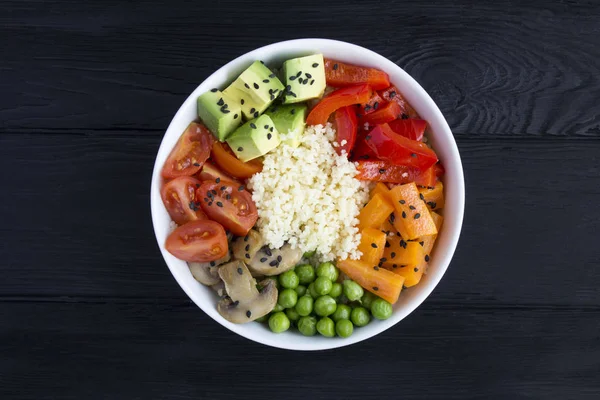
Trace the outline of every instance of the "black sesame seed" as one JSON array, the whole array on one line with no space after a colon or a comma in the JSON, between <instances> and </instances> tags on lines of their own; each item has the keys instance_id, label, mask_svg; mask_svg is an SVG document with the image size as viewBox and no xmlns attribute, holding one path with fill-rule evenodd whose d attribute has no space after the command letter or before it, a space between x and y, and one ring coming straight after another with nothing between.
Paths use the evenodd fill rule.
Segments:
<instances>
[{"instance_id":1,"label":"black sesame seed","mask_svg":"<svg viewBox=\"0 0 600 400\"><path fill-rule=\"evenodd\" d=\"M216 205L219 207L223 207L223 203L221 202L216 202Z\"/></svg>"},{"instance_id":2,"label":"black sesame seed","mask_svg":"<svg viewBox=\"0 0 600 400\"><path fill-rule=\"evenodd\" d=\"M259 89L259 85L257 83L253 83L253 85L255 89Z\"/></svg>"},{"instance_id":3,"label":"black sesame seed","mask_svg":"<svg viewBox=\"0 0 600 400\"><path fill-rule=\"evenodd\" d=\"M402 218L406 218L406 214L403 210L402 214Z\"/></svg>"},{"instance_id":4,"label":"black sesame seed","mask_svg":"<svg viewBox=\"0 0 600 400\"><path fill-rule=\"evenodd\" d=\"M292 81L296 79L296 76L290 76L289 79L290 80Z\"/></svg>"},{"instance_id":5,"label":"black sesame seed","mask_svg":"<svg viewBox=\"0 0 600 400\"><path fill-rule=\"evenodd\" d=\"M378 266L374 266L373 268L375 271L379 271L379 267Z\"/></svg>"},{"instance_id":6,"label":"black sesame seed","mask_svg":"<svg viewBox=\"0 0 600 400\"><path fill-rule=\"evenodd\" d=\"M215 261L211 261L210 264L211 268L212 267L216 266L216 262Z\"/></svg>"},{"instance_id":7,"label":"black sesame seed","mask_svg":"<svg viewBox=\"0 0 600 400\"><path fill-rule=\"evenodd\" d=\"M365 112L370 110L371 108L371 106L367 104L366 106L365 104L364 110Z\"/></svg>"},{"instance_id":8,"label":"black sesame seed","mask_svg":"<svg viewBox=\"0 0 600 400\"><path fill-rule=\"evenodd\" d=\"M200 184L196 184L196 188L199 188L201 185Z\"/></svg>"},{"instance_id":9,"label":"black sesame seed","mask_svg":"<svg viewBox=\"0 0 600 400\"><path fill-rule=\"evenodd\" d=\"M401 119L408 119L409 117L407 114L403 113L401 117Z\"/></svg>"},{"instance_id":10,"label":"black sesame seed","mask_svg":"<svg viewBox=\"0 0 600 400\"><path fill-rule=\"evenodd\" d=\"M287 85L285 88L285 90L286 92L290 92L291 90L291 85Z\"/></svg>"},{"instance_id":11,"label":"black sesame seed","mask_svg":"<svg viewBox=\"0 0 600 400\"><path fill-rule=\"evenodd\" d=\"M194 163L193 165L197 167L201 166L200 165L199 163Z\"/></svg>"},{"instance_id":12,"label":"black sesame seed","mask_svg":"<svg viewBox=\"0 0 600 400\"><path fill-rule=\"evenodd\" d=\"M308 78L304 79L302 83L305 85L308 83Z\"/></svg>"},{"instance_id":13,"label":"black sesame seed","mask_svg":"<svg viewBox=\"0 0 600 400\"><path fill-rule=\"evenodd\" d=\"M258 111L254 113L254 117L257 118L258 118L259 114L260 115Z\"/></svg>"},{"instance_id":14,"label":"black sesame seed","mask_svg":"<svg viewBox=\"0 0 600 400\"><path fill-rule=\"evenodd\" d=\"M437 204L435 203L437 202L433 202L431 201L427 203L432 209L435 209Z\"/></svg>"},{"instance_id":15,"label":"black sesame seed","mask_svg":"<svg viewBox=\"0 0 600 400\"><path fill-rule=\"evenodd\" d=\"M409 209L411 210L415 210L417 208L412 205L409 205Z\"/></svg>"},{"instance_id":16,"label":"black sesame seed","mask_svg":"<svg viewBox=\"0 0 600 400\"><path fill-rule=\"evenodd\" d=\"M405 265L400 265L400 268L404 268L407 266Z\"/></svg>"},{"instance_id":17,"label":"black sesame seed","mask_svg":"<svg viewBox=\"0 0 600 400\"><path fill-rule=\"evenodd\" d=\"M293 97L297 97L297 95L293 92L290 91L288 95Z\"/></svg>"},{"instance_id":18,"label":"black sesame seed","mask_svg":"<svg viewBox=\"0 0 600 400\"><path fill-rule=\"evenodd\" d=\"M391 91L389 94L389 98L391 99L395 97L396 96L396 92L395 91Z\"/></svg>"},{"instance_id":19,"label":"black sesame seed","mask_svg":"<svg viewBox=\"0 0 600 400\"><path fill-rule=\"evenodd\" d=\"M312 66L313 68L317 68L319 64L317 63L313 63Z\"/></svg>"},{"instance_id":20,"label":"black sesame seed","mask_svg":"<svg viewBox=\"0 0 600 400\"><path fill-rule=\"evenodd\" d=\"M248 310L246 313L246 315L249 319L250 318L252 314L251 311Z\"/></svg>"},{"instance_id":21,"label":"black sesame seed","mask_svg":"<svg viewBox=\"0 0 600 400\"><path fill-rule=\"evenodd\" d=\"M218 194L217 193L217 191L213 189L212 191L211 189L211 193L214 195Z\"/></svg>"},{"instance_id":22,"label":"black sesame seed","mask_svg":"<svg viewBox=\"0 0 600 400\"><path fill-rule=\"evenodd\" d=\"M396 214L392 213L389 218L390 223L392 223L393 224L395 220L395 215Z\"/></svg>"},{"instance_id":23,"label":"black sesame seed","mask_svg":"<svg viewBox=\"0 0 600 400\"><path fill-rule=\"evenodd\" d=\"M272 256L272 250L271 252L270 248L266 247L264 251L268 256Z\"/></svg>"},{"instance_id":24,"label":"black sesame seed","mask_svg":"<svg viewBox=\"0 0 600 400\"><path fill-rule=\"evenodd\" d=\"M405 250L407 247L407 242L405 242L405 241L401 239L400 242L400 246L404 248Z\"/></svg>"},{"instance_id":25,"label":"black sesame seed","mask_svg":"<svg viewBox=\"0 0 600 400\"><path fill-rule=\"evenodd\" d=\"M203 200L206 202L210 201L209 200L209 199L205 197Z\"/></svg>"},{"instance_id":26,"label":"black sesame seed","mask_svg":"<svg viewBox=\"0 0 600 400\"><path fill-rule=\"evenodd\" d=\"M244 99L241 99L240 103L241 101L241 105L244 105L245 101Z\"/></svg>"},{"instance_id":27,"label":"black sesame seed","mask_svg":"<svg viewBox=\"0 0 600 400\"><path fill-rule=\"evenodd\" d=\"M208 206L212 206L213 202L212 201L208 203Z\"/></svg>"},{"instance_id":28,"label":"black sesame seed","mask_svg":"<svg viewBox=\"0 0 600 400\"><path fill-rule=\"evenodd\" d=\"M387 261L387 259L388 258L384 257L380 259L380 263L383 263Z\"/></svg>"},{"instance_id":29,"label":"black sesame seed","mask_svg":"<svg viewBox=\"0 0 600 400\"><path fill-rule=\"evenodd\" d=\"M414 269L414 272L418 272L419 270L416 266Z\"/></svg>"},{"instance_id":30,"label":"black sesame seed","mask_svg":"<svg viewBox=\"0 0 600 400\"><path fill-rule=\"evenodd\" d=\"M248 243L245 247L245 250L248 251L249 251L250 246Z\"/></svg>"},{"instance_id":31,"label":"black sesame seed","mask_svg":"<svg viewBox=\"0 0 600 400\"><path fill-rule=\"evenodd\" d=\"M260 262L264 262L263 263L267 261L267 259L268 258L264 257L260 259Z\"/></svg>"},{"instance_id":32,"label":"black sesame seed","mask_svg":"<svg viewBox=\"0 0 600 400\"><path fill-rule=\"evenodd\" d=\"M221 98L220 98L217 103L218 106L223 106L224 104L224 100Z\"/></svg>"},{"instance_id":33,"label":"black sesame seed","mask_svg":"<svg viewBox=\"0 0 600 400\"><path fill-rule=\"evenodd\" d=\"M238 191L243 191L244 190L244 186L242 184L238 189Z\"/></svg>"},{"instance_id":34,"label":"black sesame seed","mask_svg":"<svg viewBox=\"0 0 600 400\"><path fill-rule=\"evenodd\" d=\"M296 73L296 78L300 77L302 75L302 71L298 71L297 75Z\"/></svg>"},{"instance_id":35,"label":"black sesame seed","mask_svg":"<svg viewBox=\"0 0 600 400\"><path fill-rule=\"evenodd\" d=\"M384 169L379 169L379 173L382 174L386 172L386 170Z\"/></svg>"},{"instance_id":36,"label":"black sesame seed","mask_svg":"<svg viewBox=\"0 0 600 400\"><path fill-rule=\"evenodd\" d=\"M273 132L274 128L272 127L270 127L269 131L272 132Z\"/></svg>"},{"instance_id":37,"label":"black sesame seed","mask_svg":"<svg viewBox=\"0 0 600 400\"><path fill-rule=\"evenodd\" d=\"M390 256L392 257L390 258L395 258L396 254L395 252L391 252Z\"/></svg>"},{"instance_id":38,"label":"black sesame seed","mask_svg":"<svg viewBox=\"0 0 600 400\"><path fill-rule=\"evenodd\" d=\"M394 269L397 268L397 264L393 264L392 266Z\"/></svg>"},{"instance_id":39,"label":"black sesame seed","mask_svg":"<svg viewBox=\"0 0 600 400\"><path fill-rule=\"evenodd\" d=\"M424 195L421 193L420 192L419 196L421 200L425 201Z\"/></svg>"},{"instance_id":40,"label":"black sesame seed","mask_svg":"<svg viewBox=\"0 0 600 400\"><path fill-rule=\"evenodd\" d=\"M272 137L272 134L270 133L267 134L267 138L269 141Z\"/></svg>"},{"instance_id":41,"label":"black sesame seed","mask_svg":"<svg viewBox=\"0 0 600 400\"><path fill-rule=\"evenodd\" d=\"M375 243L371 243L371 247L374 248L378 248L378 247Z\"/></svg>"},{"instance_id":42,"label":"black sesame seed","mask_svg":"<svg viewBox=\"0 0 600 400\"><path fill-rule=\"evenodd\" d=\"M255 124L254 123L250 123L250 127L253 129L256 129L257 128Z\"/></svg>"},{"instance_id":43,"label":"black sesame seed","mask_svg":"<svg viewBox=\"0 0 600 400\"><path fill-rule=\"evenodd\" d=\"M231 111L223 107L219 110L223 113L226 114L231 112Z\"/></svg>"},{"instance_id":44,"label":"black sesame seed","mask_svg":"<svg viewBox=\"0 0 600 400\"><path fill-rule=\"evenodd\" d=\"M269 83L269 79L265 79L261 82L265 83Z\"/></svg>"},{"instance_id":45,"label":"black sesame seed","mask_svg":"<svg viewBox=\"0 0 600 400\"><path fill-rule=\"evenodd\" d=\"M411 153L411 157L414 158L418 157L417 156L417 154L415 153Z\"/></svg>"},{"instance_id":46,"label":"black sesame seed","mask_svg":"<svg viewBox=\"0 0 600 400\"><path fill-rule=\"evenodd\" d=\"M228 200L232 199L230 198L232 197L228 194L224 197Z\"/></svg>"},{"instance_id":47,"label":"black sesame seed","mask_svg":"<svg viewBox=\"0 0 600 400\"><path fill-rule=\"evenodd\" d=\"M272 93L270 96L270 100L274 100L275 98L275 97Z\"/></svg>"},{"instance_id":48,"label":"black sesame seed","mask_svg":"<svg viewBox=\"0 0 600 400\"><path fill-rule=\"evenodd\" d=\"M314 78L312 81L311 79L310 85L313 85L315 81Z\"/></svg>"},{"instance_id":49,"label":"black sesame seed","mask_svg":"<svg viewBox=\"0 0 600 400\"><path fill-rule=\"evenodd\" d=\"M376 101L373 105L373 107L376 111L379 105L378 101L377 103Z\"/></svg>"},{"instance_id":50,"label":"black sesame seed","mask_svg":"<svg viewBox=\"0 0 600 400\"><path fill-rule=\"evenodd\" d=\"M251 258L248 252L247 254L246 252L245 256L248 260L249 259Z\"/></svg>"},{"instance_id":51,"label":"black sesame seed","mask_svg":"<svg viewBox=\"0 0 600 400\"><path fill-rule=\"evenodd\" d=\"M385 248L387 248L391 247L390 243L386 241Z\"/></svg>"},{"instance_id":52,"label":"black sesame seed","mask_svg":"<svg viewBox=\"0 0 600 400\"><path fill-rule=\"evenodd\" d=\"M430 260L430 256L429 255L425 255L425 258L424 258L426 262L429 262Z\"/></svg>"},{"instance_id":53,"label":"black sesame seed","mask_svg":"<svg viewBox=\"0 0 600 400\"><path fill-rule=\"evenodd\" d=\"M279 264L278 263L276 260L274 260L270 262L269 265L273 267Z\"/></svg>"},{"instance_id":54,"label":"black sesame seed","mask_svg":"<svg viewBox=\"0 0 600 400\"><path fill-rule=\"evenodd\" d=\"M333 66L333 70L337 70L338 69L338 65L336 62Z\"/></svg>"},{"instance_id":55,"label":"black sesame seed","mask_svg":"<svg viewBox=\"0 0 600 400\"><path fill-rule=\"evenodd\" d=\"M419 243L423 248L424 246L424 241L422 241L420 242Z\"/></svg>"},{"instance_id":56,"label":"black sesame seed","mask_svg":"<svg viewBox=\"0 0 600 400\"><path fill-rule=\"evenodd\" d=\"M243 146L242 148L241 146L237 148L237 151L242 152L243 150Z\"/></svg>"},{"instance_id":57,"label":"black sesame seed","mask_svg":"<svg viewBox=\"0 0 600 400\"><path fill-rule=\"evenodd\" d=\"M212 88L214 89L209 90L214 93L218 91L218 89L216 88Z\"/></svg>"},{"instance_id":58,"label":"black sesame seed","mask_svg":"<svg viewBox=\"0 0 600 400\"><path fill-rule=\"evenodd\" d=\"M421 213L418 213L414 215L414 219L419 219L421 215L419 214Z\"/></svg>"},{"instance_id":59,"label":"black sesame seed","mask_svg":"<svg viewBox=\"0 0 600 400\"><path fill-rule=\"evenodd\" d=\"M375 291L378 291L380 289L376 286L375 285L372 289Z\"/></svg>"},{"instance_id":60,"label":"black sesame seed","mask_svg":"<svg viewBox=\"0 0 600 400\"><path fill-rule=\"evenodd\" d=\"M293 107L290 111L291 114L295 114L295 110Z\"/></svg>"},{"instance_id":61,"label":"black sesame seed","mask_svg":"<svg viewBox=\"0 0 600 400\"><path fill-rule=\"evenodd\" d=\"M305 73L305 76L308 78L312 78L312 75L309 73Z\"/></svg>"},{"instance_id":62,"label":"black sesame seed","mask_svg":"<svg viewBox=\"0 0 600 400\"><path fill-rule=\"evenodd\" d=\"M269 129L269 125L264 125L264 129L267 130Z\"/></svg>"},{"instance_id":63,"label":"black sesame seed","mask_svg":"<svg viewBox=\"0 0 600 400\"><path fill-rule=\"evenodd\" d=\"M236 301L231 304L234 306L235 306L239 305L239 301Z\"/></svg>"},{"instance_id":64,"label":"black sesame seed","mask_svg":"<svg viewBox=\"0 0 600 400\"><path fill-rule=\"evenodd\" d=\"M276 75L273 73L272 72L269 76L269 78L275 78Z\"/></svg>"},{"instance_id":65,"label":"black sesame seed","mask_svg":"<svg viewBox=\"0 0 600 400\"><path fill-rule=\"evenodd\" d=\"M252 114L257 110L255 108L251 108L250 110L250 114Z\"/></svg>"},{"instance_id":66,"label":"black sesame seed","mask_svg":"<svg viewBox=\"0 0 600 400\"><path fill-rule=\"evenodd\" d=\"M243 275L243 271L241 267L238 267L237 270L238 274Z\"/></svg>"},{"instance_id":67,"label":"black sesame seed","mask_svg":"<svg viewBox=\"0 0 600 400\"><path fill-rule=\"evenodd\" d=\"M244 86L249 89L250 88L248 84L246 83L245 82Z\"/></svg>"},{"instance_id":68,"label":"black sesame seed","mask_svg":"<svg viewBox=\"0 0 600 400\"><path fill-rule=\"evenodd\" d=\"M371 139L371 135L367 135L365 138L365 140L370 140Z\"/></svg>"},{"instance_id":69,"label":"black sesame seed","mask_svg":"<svg viewBox=\"0 0 600 400\"><path fill-rule=\"evenodd\" d=\"M277 256L277 261L280 262L282 261L282 256L280 255Z\"/></svg>"},{"instance_id":70,"label":"black sesame seed","mask_svg":"<svg viewBox=\"0 0 600 400\"><path fill-rule=\"evenodd\" d=\"M221 180L220 177L217 177L215 180L215 181L217 184L220 183Z\"/></svg>"}]
</instances>

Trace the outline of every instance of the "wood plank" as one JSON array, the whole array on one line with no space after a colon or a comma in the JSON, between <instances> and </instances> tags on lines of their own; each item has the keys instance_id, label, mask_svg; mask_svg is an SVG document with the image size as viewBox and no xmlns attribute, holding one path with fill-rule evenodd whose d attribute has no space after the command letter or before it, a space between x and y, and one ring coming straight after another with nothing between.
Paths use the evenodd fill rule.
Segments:
<instances>
[{"instance_id":1,"label":"wood plank","mask_svg":"<svg viewBox=\"0 0 600 400\"><path fill-rule=\"evenodd\" d=\"M4 1L0 18L0 46L3 50L0 66L0 132L27 132L58 128L64 131L90 128L90 134L105 135L105 130L130 128L163 130L187 95L213 71L240 54L277 40L314 36L318 25L318 35L353 42L379 52L404 68L420 82L439 105L456 133L480 136L499 135L600 136L600 114L595 102L600 96L596 67L600 61L600 48L597 44L600 3L587 1L554 2L531 5L510 1L489 1L453 3L434 1L425 3L391 2L384 7L374 7L372 3L354 0L332 0L327 3L327 12L314 12L322 9L322 1L312 0L282 8L279 1L266 0L257 8L253 2L226 0L217 2L147 1L143 3L114 1L14 1ZM356 29L356 15L361 15L361 25L370 29Z\"/></svg>"},{"instance_id":2,"label":"wood plank","mask_svg":"<svg viewBox=\"0 0 600 400\"><path fill-rule=\"evenodd\" d=\"M4 265L0 289L0 297L10 299L20 296L108 298L168 298L181 303L186 299L164 265L153 235L149 207L149 185L154 156L159 143L155 136L145 137L143 131L129 137L100 138L74 135L0 135L0 170L13 172L0 175L0 222L0 252ZM598 289L600 285L600 249L595 242L600 226L600 190L598 173L600 141L590 140L575 141L536 139L517 143L507 140L459 140L467 180L467 206L463 233L452 265L431 299L436 302L474 306L503 305L508 307L548 305L599 306Z\"/></svg>"},{"instance_id":3,"label":"wood plank","mask_svg":"<svg viewBox=\"0 0 600 400\"><path fill-rule=\"evenodd\" d=\"M0 303L0 316L3 322L0 332L0 395L4 398L90 398L265 399L265 390L275 390L279 398L300 399L312 398L329 399L341 396L345 399L389 398L392 393L402 394L402 398L455 399L538 399L542 398L597 399L600 394L600 350L597 333L600 311L546 310L444 310L426 305L394 327L372 339L349 347L329 351L305 353L268 348L231 333L191 306L175 307L160 305Z\"/></svg>"}]
</instances>

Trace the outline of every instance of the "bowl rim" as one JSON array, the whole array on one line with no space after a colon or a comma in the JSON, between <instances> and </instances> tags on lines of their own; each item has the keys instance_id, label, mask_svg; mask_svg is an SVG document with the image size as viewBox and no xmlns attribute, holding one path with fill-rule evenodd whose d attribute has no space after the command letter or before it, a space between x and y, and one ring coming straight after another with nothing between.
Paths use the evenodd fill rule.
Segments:
<instances>
[{"instance_id":1,"label":"bowl rim","mask_svg":"<svg viewBox=\"0 0 600 400\"><path fill-rule=\"evenodd\" d=\"M164 260L174 278L187 295L201 310L218 323L233 332L245 338L265 345L288 350L301 350L308 351L332 349L351 345L363 341L383 332L398 323L420 306L439 283L448 268L457 246L464 218L465 196L464 174L460 154L451 130L441 111L429 95L414 78L401 67L385 57L369 49L350 43L337 40L318 38L303 38L277 42L254 49L237 57L219 68L198 85L180 106L166 129L157 152L153 169L150 193L151 216L156 240ZM160 187L162 162L159 166L159 156L164 149L168 134L191 102L196 103L197 91L206 82L210 82L222 71L233 70L239 64L251 58L258 59L258 54L267 52L275 54L292 49L297 45L305 45L306 43L325 46L329 45L342 47L360 53L388 73L392 68L395 73L401 75L404 83L422 99L440 124L441 132L436 132L435 136L442 135L447 139L456 175L456 195L457 207L454 226L444 226L445 231L451 228L451 232L444 234L450 236L449 244L444 248L445 254L439 265L440 272L427 282L427 287L421 290L412 300L410 304L395 311L393 316L385 321L379 321L381 326L372 329L359 337L355 335L342 339L338 338L308 346L278 339L276 334L258 335L235 328L243 325L232 324L222 318L216 311L216 307L207 311L197 300L192 288L185 279L178 277L168 259L172 257L165 249L157 225L157 216L160 207L164 207L160 198Z\"/></svg>"}]
</instances>

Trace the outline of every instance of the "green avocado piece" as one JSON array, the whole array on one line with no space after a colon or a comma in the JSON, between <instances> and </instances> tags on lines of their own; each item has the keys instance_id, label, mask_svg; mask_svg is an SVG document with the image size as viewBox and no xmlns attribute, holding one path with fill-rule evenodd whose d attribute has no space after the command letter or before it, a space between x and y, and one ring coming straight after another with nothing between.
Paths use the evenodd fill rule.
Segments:
<instances>
[{"instance_id":1,"label":"green avocado piece","mask_svg":"<svg viewBox=\"0 0 600 400\"><path fill-rule=\"evenodd\" d=\"M223 92L240 104L243 115L248 120L256 118L266 110L279 95L284 88L284 86L274 73L260 61L256 61L248 68L228 87Z\"/></svg>"},{"instance_id":2,"label":"green avocado piece","mask_svg":"<svg viewBox=\"0 0 600 400\"><path fill-rule=\"evenodd\" d=\"M326 86L326 81L323 54L314 54L316 55L307 56L288 60L283 63L283 73L286 83L286 89L284 101L285 104L296 103L316 98L320 98L323 94Z\"/></svg>"},{"instance_id":3,"label":"green avocado piece","mask_svg":"<svg viewBox=\"0 0 600 400\"><path fill-rule=\"evenodd\" d=\"M264 113L271 118L278 132L283 143L293 147L298 147L300 144L300 138L304 132L307 107L305 104L294 104L290 105L273 106Z\"/></svg>"},{"instance_id":4,"label":"green avocado piece","mask_svg":"<svg viewBox=\"0 0 600 400\"><path fill-rule=\"evenodd\" d=\"M239 159L244 162L251 160L264 155L278 146L281 142L279 134L271 118L265 114L247 122L232 133L227 140L230 147Z\"/></svg>"},{"instance_id":5,"label":"green avocado piece","mask_svg":"<svg viewBox=\"0 0 600 400\"><path fill-rule=\"evenodd\" d=\"M240 124L242 120L242 115L240 105L236 101L217 89L213 89L205 93L198 97L198 115L203 122L218 140L222 142L225 141L229 134L235 130Z\"/></svg>"}]
</instances>

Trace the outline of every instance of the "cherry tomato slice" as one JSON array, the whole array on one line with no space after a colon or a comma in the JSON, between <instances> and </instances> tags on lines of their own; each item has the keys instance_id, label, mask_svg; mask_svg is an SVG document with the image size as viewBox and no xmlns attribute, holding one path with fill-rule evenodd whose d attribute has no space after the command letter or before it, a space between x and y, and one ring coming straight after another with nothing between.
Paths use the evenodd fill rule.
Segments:
<instances>
[{"instance_id":1,"label":"cherry tomato slice","mask_svg":"<svg viewBox=\"0 0 600 400\"><path fill-rule=\"evenodd\" d=\"M195 220L187 223L177 228L168 236L164 247L173 255L182 260L190 262L208 262L217 260L225 256L228 251L228 245L226 233L223 227L218 222L207 220Z\"/></svg>"},{"instance_id":2,"label":"cherry tomato slice","mask_svg":"<svg viewBox=\"0 0 600 400\"><path fill-rule=\"evenodd\" d=\"M178 141L168 157L163 167L162 172L163 177L169 179L181 176L190 176L197 173L209 156L214 141L214 137L208 129L200 123L192 122L186 129Z\"/></svg>"},{"instance_id":3,"label":"cherry tomato slice","mask_svg":"<svg viewBox=\"0 0 600 400\"><path fill-rule=\"evenodd\" d=\"M214 181L218 179L221 181L227 181L232 182L236 184L239 184L237 180L224 173L209 160L205 162L201 169L196 176L201 181L205 181L212 180Z\"/></svg>"},{"instance_id":4,"label":"cherry tomato slice","mask_svg":"<svg viewBox=\"0 0 600 400\"><path fill-rule=\"evenodd\" d=\"M245 236L255 224L258 218L258 214L256 206L250 194L242 185L238 186L234 186L231 182L225 182L205 181L197 190L196 197L201 200L200 203L203 210L208 216L211 219L218 222L236 236Z\"/></svg>"},{"instance_id":5,"label":"cherry tomato slice","mask_svg":"<svg viewBox=\"0 0 600 400\"><path fill-rule=\"evenodd\" d=\"M199 219L206 219L206 216L202 210L200 204L195 196L196 190L200 186L201 182L192 177L183 176L174 179L164 184L161 193L162 200L171 218L179 225L185 224L187 222Z\"/></svg>"},{"instance_id":6,"label":"cherry tomato slice","mask_svg":"<svg viewBox=\"0 0 600 400\"><path fill-rule=\"evenodd\" d=\"M215 141L212 148L212 158L219 167L225 172L234 177L241 179L246 179L257 173L262 171L262 162L256 159L245 163L238 159L229 148L226 144Z\"/></svg>"}]
</instances>

